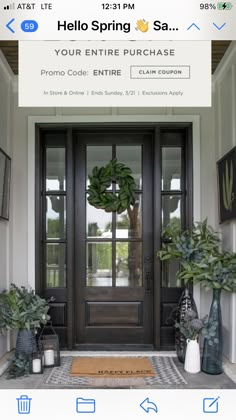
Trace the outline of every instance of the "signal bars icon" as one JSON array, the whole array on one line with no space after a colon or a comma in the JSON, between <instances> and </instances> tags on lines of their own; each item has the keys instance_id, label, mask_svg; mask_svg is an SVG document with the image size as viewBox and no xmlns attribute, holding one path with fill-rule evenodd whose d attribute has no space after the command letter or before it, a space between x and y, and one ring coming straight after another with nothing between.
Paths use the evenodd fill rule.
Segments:
<instances>
[{"instance_id":1,"label":"signal bars icon","mask_svg":"<svg viewBox=\"0 0 236 420\"><path fill-rule=\"evenodd\" d=\"M13 10L15 7L15 3L14 3L4 6L4 10Z\"/></svg>"}]
</instances>

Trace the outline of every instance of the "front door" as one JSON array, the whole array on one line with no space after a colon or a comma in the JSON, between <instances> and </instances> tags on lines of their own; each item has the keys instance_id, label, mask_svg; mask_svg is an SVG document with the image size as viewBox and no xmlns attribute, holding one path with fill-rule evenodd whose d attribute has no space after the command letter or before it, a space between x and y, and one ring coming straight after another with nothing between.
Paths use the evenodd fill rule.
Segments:
<instances>
[{"instance_id":1,"label":"front door","mask_svg":"<svg viewBox=\"0 0 236 420\"><path fill-rule=\"evenodd\" d=\"M174 333L172 313L182 293L182 285L176 283L177 264L173 261L161 264L156 257L156 252L161 246L161 231L169 222L187 229L192 223L192 144L191 125L131 125L115 125L46 126L38 127L36 147L36 242L36 290L47 299L54 298L50 305L50 314L54 327L60 338L61 348L125 348L170 349L174 348ZM95 166L104 167L113 157L130 168L136 184L136 203L121 214L99 210L88 204L88 176ZM118 185L112 184L107 190L115 194L118 190Z\"/></svg>"},{"instance_id":2,"label":"front door","mask_svg":"<svg viewBox=\"0 0 236 420\"><path fill-rule=\"evenodd\" d=\"M153 342L153 214L152 161L152 134L147 132L129 132L125 129L112 132L74 132L75 154L75 258L76 265L75 272L75 333L77 345L126 345L151 346ZM88 194L89 176L95 166L99 167L106 166L110 160L115 158L131 169L136 186L136 197L135 204L120 214L105 211L91 206L88 202ZM119 188L118 184L113 183L108 189L113 194L117 193Z\"/></svg>"}]
</instances>

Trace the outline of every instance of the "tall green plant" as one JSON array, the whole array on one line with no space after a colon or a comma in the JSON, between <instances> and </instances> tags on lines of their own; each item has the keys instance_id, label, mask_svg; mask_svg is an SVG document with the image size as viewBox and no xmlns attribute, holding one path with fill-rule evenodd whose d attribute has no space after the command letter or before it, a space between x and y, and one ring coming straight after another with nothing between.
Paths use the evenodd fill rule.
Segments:
<instances>
[{"instance_id":1,"label":"tall green plant","mask_svg":"<svg viewBox=\"0 0 236 420\"><path fill-rule=\"evenodd\" d=\"M5 291L0 294L0 330L3 331L7 329L37 329L41 324L45 325L51 317L48 314L49 306L47 301L36 294L32 289L28 290L24 287L17 287L16 285L12 284L9 291Z\"/></svg>"},{"instance_id":2,"label":"tall green plant","mask_svg":"<svg viewBox=\"0 0 236 420\"><path fill-rule=\"evenodd\" d=\"M202 222L195 223L192 230L181 231L178 227L174 226L168 225L163 232L163 245L161 250L157 252L157 256L163 261L176 260L180 263L180 268L177 274L177 278L180 282L183 278L186 284L189 281L193 281L193 276L189 270L189 268L194 263L201 263L205 255L210 255L217 252L219 245L219 238L216 232L211 227L207 225L207 219ZM187 269L188 267L188 276L183 277Z\"/></svg>"},{"instance_id":3,"label":"tall green plant","mask_svg":"<svg viewBox=\"0 0 236 420\"><path fill-rule=\"evenodd\" d=\"M199 263L194 262L185 264L184 269L180 274L180 278L186 283L191 279L193 283L200 283L206 290L213 289L221 289L227 291L232 292L236 291L236 254L228 252L218 252L211 255L207 253Z\"/></svg>"},{"instance_id":4,"label":"tall green plant","mask_svg":"<svg viewBox=\"0 0 236 420\"><path fill-rule=\"evenodd\" d=\"M236 291L236 254L228 252L220 252L219 247L220 241L219 236L211 227L207 225L207 219L204 222L196 223L191 230L187 230L181 233L175 229L172 230L169 225L164 232L164 238L163 247L157 254L162 261L175 259L179 261L180 265L180 269L177 273L177 277L178 281L183 281L185 285L190 282L195 283L199 283L207 289L223 289L227 291ZM164 240L168 236L168 241Z\"/></svg>"}]
</instances>

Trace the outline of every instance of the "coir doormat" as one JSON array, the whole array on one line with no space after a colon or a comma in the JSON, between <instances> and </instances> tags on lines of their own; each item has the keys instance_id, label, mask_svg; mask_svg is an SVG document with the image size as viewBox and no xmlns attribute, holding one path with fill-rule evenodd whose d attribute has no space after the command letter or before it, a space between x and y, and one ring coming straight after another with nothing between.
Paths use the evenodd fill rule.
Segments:
<instances>
[{"instance_id":1,"label":"coir doormat","mask_svg":"<svg viewBox=\"0 0 236 420\"><path fill-rule=\"evenodd\" d=\"M44 382L48 387L67 388L148 388L152 387L161 388L169 388L184 387L188 384L177 367L172 357L168 356L149 356L148 358L154 370L155 376L139 377L125 377L121 378L115 377L103 378L105 377L74 376L70 374L72 364L75 357L71 356L63 356L61 359L61 366L52 368L52 369L47 376L45 376ZM141 356L130 357L138 360Z\"/></svg>"},{"instance_id":2,"label":"coir doormat","mask_svg":"<svg viewBox=\"0 0 236 420\"><path fill-rule=\"evenodd\" d=\"M147 357L132 358L130 357L76 357L73 361L71 367L70 374L73 376L98 377L103 377L107 378L114 377L137 377L156 376L150 361Z\"/></svg>"}]
</instances>

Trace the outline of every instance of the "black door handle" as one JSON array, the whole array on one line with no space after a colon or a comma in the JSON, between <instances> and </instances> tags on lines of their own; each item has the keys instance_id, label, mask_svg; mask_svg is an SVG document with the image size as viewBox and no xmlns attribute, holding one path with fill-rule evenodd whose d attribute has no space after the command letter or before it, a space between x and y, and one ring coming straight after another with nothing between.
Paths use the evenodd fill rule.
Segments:
<instances>
[{"instance_id":1,"label":"black door handle","mask_svg":"<svg viewBox=\"0 0 236 420\"><path fill-rule=\"evenodd\" d=\"M145 289L147 290L151 290L151 285L152 273L150 272L146 272L145 275Z\"/></svg>"},{"instance_id":2,"label":"black door handle","mask_svg":"<svg viewBox=\"0 0 236 420\"><path fill-rule=\"evenodd\" d=\"M146 290L151 290L153 275L153 258L150 256L145 256L144 259L144 272L145 284L144 286Z\"/></svg>"}]
</instances>

